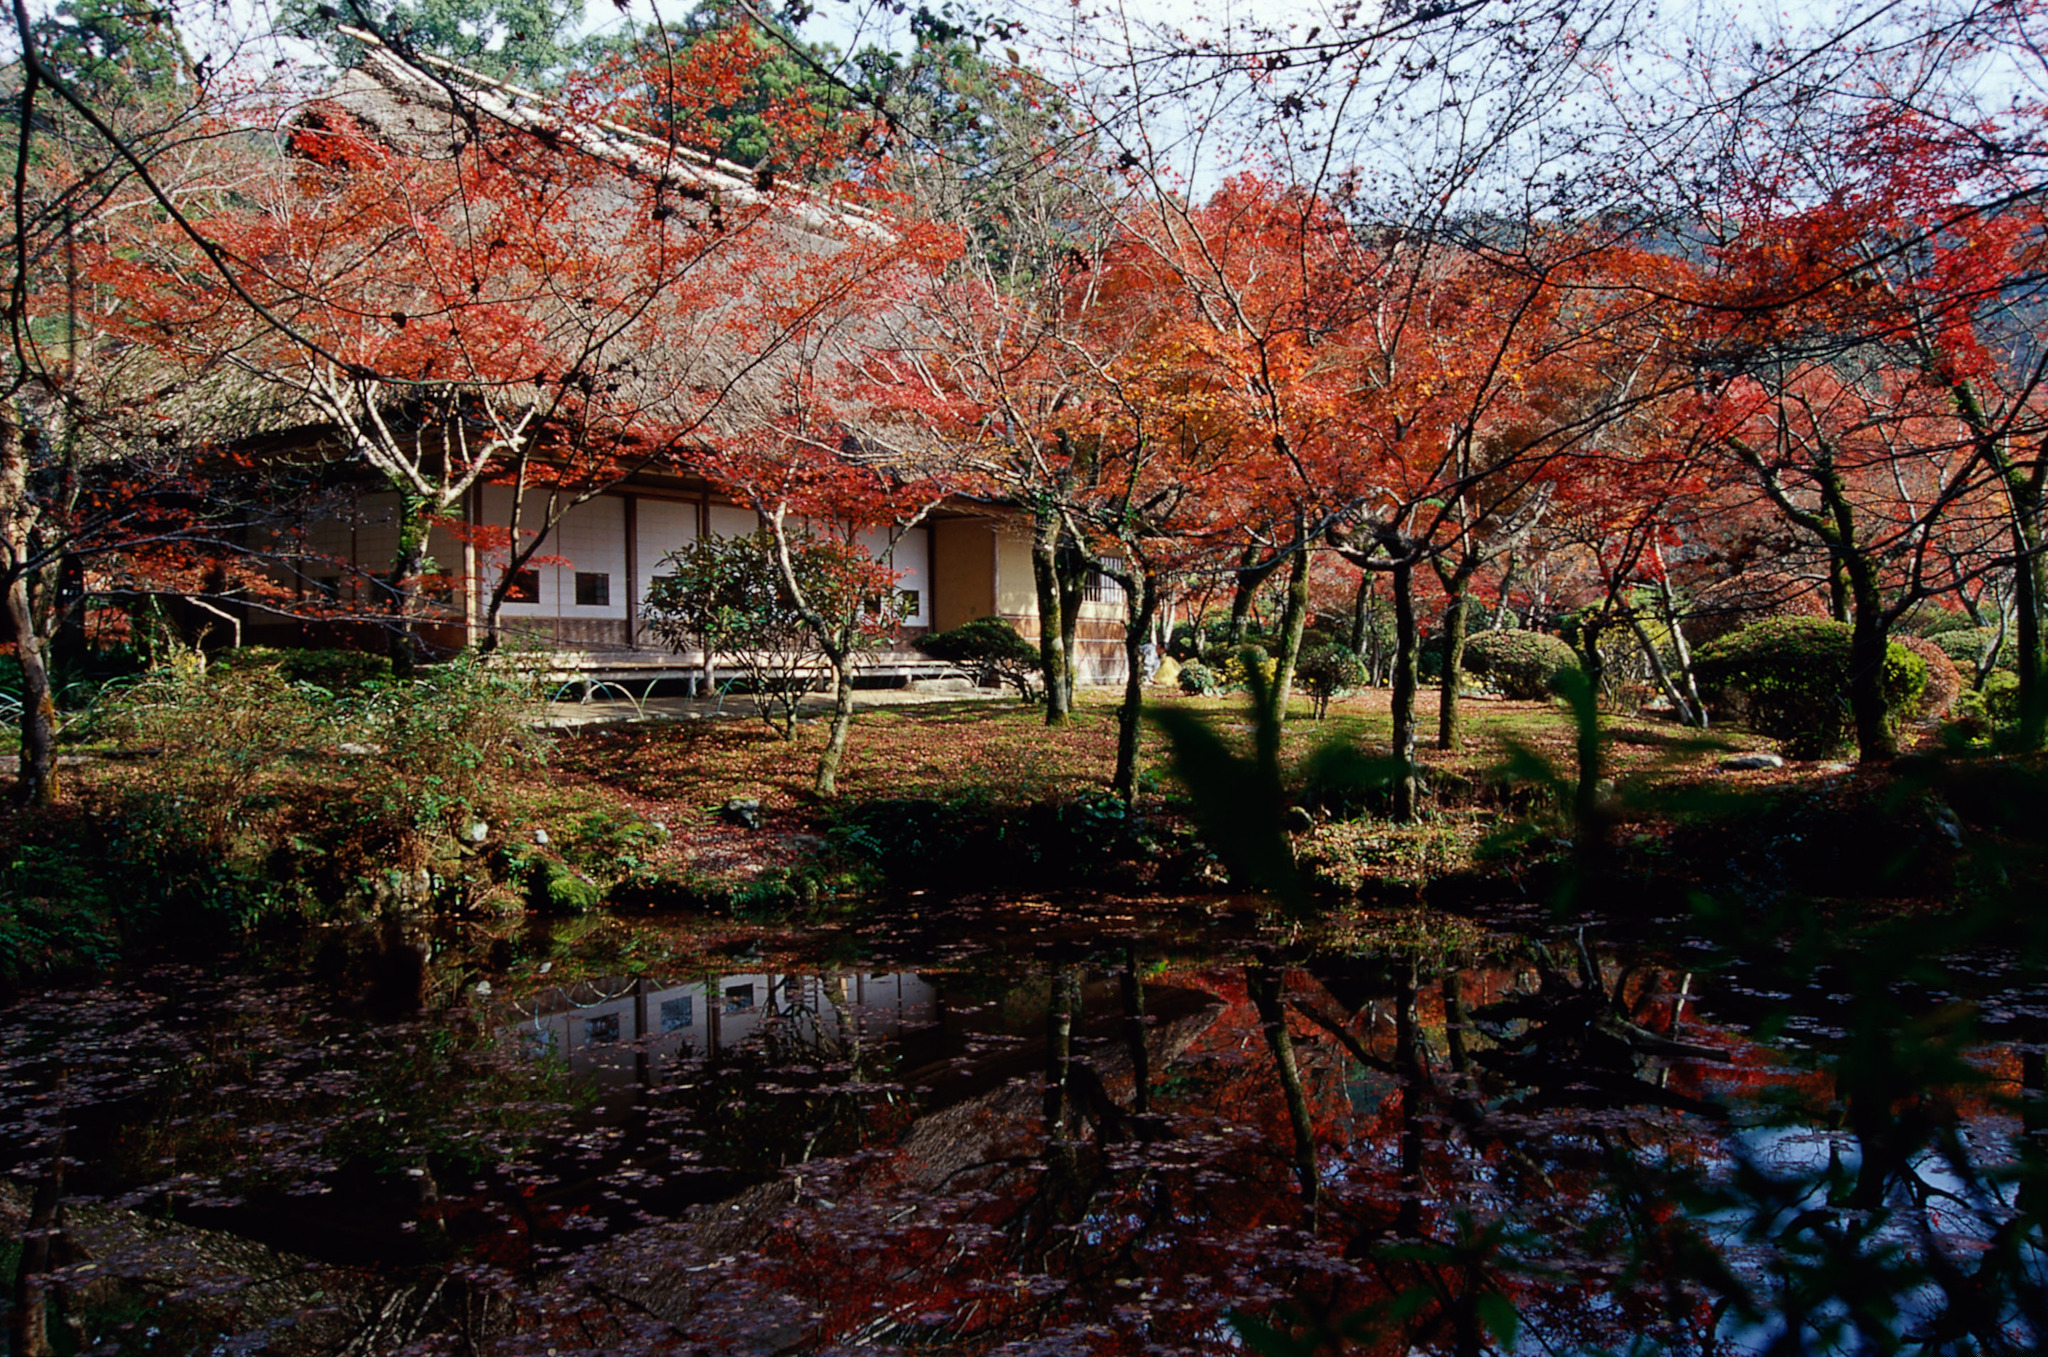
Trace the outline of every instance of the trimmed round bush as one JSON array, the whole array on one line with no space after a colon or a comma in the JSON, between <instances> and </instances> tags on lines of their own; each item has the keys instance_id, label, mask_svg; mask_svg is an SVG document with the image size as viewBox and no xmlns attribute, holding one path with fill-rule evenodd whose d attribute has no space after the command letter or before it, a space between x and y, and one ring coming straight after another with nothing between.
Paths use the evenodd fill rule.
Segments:
<instances>
[{"instance_id":1,"label":"trimmed round bush","mask_svg":"<svg viewBox=\"0 0 2048 1357\"><path fill-rule=\"evenodd\" d=\"M1222 691L1223 684L1219 675L1213 670L1198 661L1189 660L1181 665L1178 680L1181 691L1192 696L1212 696Z\"/></svg>"},{"instance_id":2,"label":"trimmed round bush","mask_svg":"<svg viewBox=\"0 0 2048 1357\"><path fill-rule=\"evenodd\" d=\"M1770 618L1704 645L1695 654L1695 674L1722 701L1738 699L1751 729L1782 741L1788 755L1799 758L1826 758L1846 750L1853 736L1854 724L1849 695L1851 626L1827 618ZM1925 661L1896 640L1889 643L1881 681L1890 725L1917 715L1928 680Z\"/></svg>"},{"instance_id":3,"label":"trimmed round bush","mask_svg":"<svg viewBox=\"0 0 2048 1357\"><path fill-rule=\"evenodd\" d=\"M1034 669L1039 666L1040 658L1037 647L1023 638L1008 620L988 615L948 630L919 637L915 643L918 649L935 659L962 664L992 660L1022 665Z\"/></svg>"},{"instance_id":4,"label":"trimmed round bush","mask_svg":"<svg viewBox=\"0 0 2048 1357\"><path fill-rule=\"evenodd\" d=\"M971 621L949 630L920 637L914 643L921 652L935 659L974 671L984 687L1003 682L1016 687L1022 700L1031 701L1043 666L1037 645L1024 639L1006 619L990 616Z\"/></svg>"},{"instance_id":5,"label":"trimmed round bush","mask_svg":"<svg viewBox=\"0 0 2048 1357\"><path fill-rule=\"evenodd\" d=\"M1939 718L1947 714L1968 685L1957 665L1933 640L1917 636L1900 636L1894 641L1919 657L1926 666L1926 683L1921 696L1917 715L1926 718Z\"/></svg>"},{"instance_id":6,"label":"trimmed round bush","mask_svg":"<svg viewBox=\"0 0 2048 1357\"><path fill-rule=\"evenodd\" d=\"M1467 639L1463 653L1462 669L1485 678L1504 697L1521 700L1535 700L1550 697L1557 674L1578 666L1577 654L1562 639L1544 632L1504 629L1476 633Z\"/></svg>"},{"instance_id":7,"label":"trimmed round bush","mask_svg":"<svg viewBox=\"0 0 2048 1357\"><path fill-rule=\"evenodd\" d=\"M1959 668L1966 668L1973 681L1979 658L1985 649L1992 644L1997 635L1996 629L1971 627L1940 632L1928 638ZM2013 661L2013 647L2009 634L2000 644L1994 662L1994 668L2009 668Z\"/></svg>"}]
</instances>

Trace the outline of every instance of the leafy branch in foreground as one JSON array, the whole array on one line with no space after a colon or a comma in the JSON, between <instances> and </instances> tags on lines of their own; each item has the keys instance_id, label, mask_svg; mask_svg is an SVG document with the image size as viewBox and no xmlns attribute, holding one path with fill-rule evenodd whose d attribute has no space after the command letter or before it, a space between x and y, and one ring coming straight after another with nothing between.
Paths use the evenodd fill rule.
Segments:
<instances>
[{"instance_id":1,"label":"leafy branch in foreground","mask_svg":"<svg viewBox=\"0 0 2048 1357\"><path fill-rule=\"evenodd\" d=\"M1242 656L1254 745L1248 758L1214 730L1200 712L1184 707L1152 707L1147 716L1169 741L1173 770L1188 790L1202 837L1224 862L1234 883L1270 894L1292 915L1309 909L1309 885L1296 860L1287 822L1300 811L1289 791L1280 760L1281 722L1256 650ZM1400 759L1370 756L1341 738L1324 742L1302 763L1301 780L1328 790L1364 792L1386 788L1408 771Z\"/></svg>"}]
</instances>

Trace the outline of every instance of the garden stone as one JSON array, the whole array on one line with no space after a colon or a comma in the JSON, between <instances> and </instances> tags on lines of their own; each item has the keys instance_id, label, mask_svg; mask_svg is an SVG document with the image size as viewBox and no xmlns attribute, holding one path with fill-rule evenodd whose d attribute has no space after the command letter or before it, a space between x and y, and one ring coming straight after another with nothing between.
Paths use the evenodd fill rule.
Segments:
<instances>
[{"instance_id":1,"label":"garden stone","mask_svg":"<svg viewBox=\"0 0 2048 1357\"><path fill-rule=\"evenodd\" d=\"M470 823L463 829L461 837L470 844L481 844L488 837L489 829L487 822L479 820Z\"/></svg>"},{"instance_id":2,"label":"garden stone","mask_svg":"<svg viewBox=\"0 0 2048 1357\"><path fill-rule=\"evenodd\" d=\"M760 829L760 803L758 799L750 798L734 798L726 802L722 810L722 817L727 822L751 830Z\"/></svg>"},{"instance_id":3,"label":"garden stone","mask_svg":"<svg viewBox=\"0 0 2048 1357\"><path fill-rule=\"evenodd\" d=\"M1747 771L1777 769L1785 766L1785 760L1777 754L1768 752L1755 752L1733 756L1721 760L1718 766L1725 771Z\"/></svg>"}]
</instances>

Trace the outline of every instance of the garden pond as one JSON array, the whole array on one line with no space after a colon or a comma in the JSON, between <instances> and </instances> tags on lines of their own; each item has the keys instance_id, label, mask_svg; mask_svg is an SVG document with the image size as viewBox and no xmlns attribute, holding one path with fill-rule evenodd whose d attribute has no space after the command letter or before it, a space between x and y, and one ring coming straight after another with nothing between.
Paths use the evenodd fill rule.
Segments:
<instances>
[{"instance_id":1,"label":"garden pond","mask_svg":"<svg viewBox=\"0 0 2048 1357\"><path fill-rule=\"evenodd\" d=\"M81 990L40 992L0 1014L0 1275L27 1273L11 1300L15 1333L36 1305L52 1351L218 1353L1403 1352L2037 1351L2048 1328L2048 1258L2042 1254L2048 984L2010 949L1930 962L1925 924L1844 948L1785 936L1758 945L1752 919L1568 920L1525 907L1464 916L1392 911L1288 941L1231 901L930 904L913 898L865 927L668 947L702 925L660 919L533 926L514 938L425 925L325 931L260 963L160 962Z\"/></svg>"}]
</instances>

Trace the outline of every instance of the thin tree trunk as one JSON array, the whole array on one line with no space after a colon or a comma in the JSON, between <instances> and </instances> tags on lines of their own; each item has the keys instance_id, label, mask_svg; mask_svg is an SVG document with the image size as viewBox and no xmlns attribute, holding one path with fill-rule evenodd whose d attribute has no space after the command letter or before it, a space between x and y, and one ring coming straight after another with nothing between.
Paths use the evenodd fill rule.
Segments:
<instances>
[{"instance_id":1,"label":"thin tree trunk","mask_svg":"<svg viewBox=\"0 0 2048 1357\"><path fill-rule=\"evenodd\" d=\"M1468 589L1469 571L1461 570L1446 581L1448 602L1444 618L1444 666L1439 685L1439 713L1437 747L1442 750L1454 750L1460 746L1459 709L1462 656L1467 639L1470 604Z\"/></svg>"},{"instance_id":2,"label":"thin tree trunk","mask_svg":"<svg viewBox=\"0 0 2048 1357\"><path fill-rule=\"evenodd\" d=\"M1659 575L1659 599L1661 615L1671 637L1674 655L1683 684L1683 693L1700 729L1708 729L1711 719L1701 696L1694 671L1689 644L1685 636L1676 598L1667 575ZM1658 562L1661 569L1662 560L1660 551Z\"/></svg>"},{"instance_id":3,"label":"thin tree trunk","mask_svg":"<svg viewBox=\"0 0 2048 1357\"><path fill-rule=\"evenodd\" d=\"M1362 570L1355 594L1349 648L1364 658L1374 590L1375 576L1370 570Z\"/></svg>"},{"instance_id":4,"label":"thin tree trunk","mask_svg":"<svg viewBox=\"0 0 2048 1357\"><path fill-rule=\"evenodd\" d=\"M412 675L417 657L414 642L414 593L426 557L429 529L429 500L410 489L400 489L399 494L399 539L388 574L383 582L392 619L388 652L392 662L394 675L402 679Z\"/></svg>"},{"instance_id":5,"label":"thin tree trunk","mask_svg":"<svg viewBox=\"0 0 2048 1357\"><path fill-rule=\"evenodd\" d=\"M1141 652L1151 632L1158 605L1158 588L1154 575L1133 560L1126 563L1127 573L1124 582L1127 612L1124 647L1127 672L1124 697L1118 713L1118 754L1112 785L1115 794L1127 804L1135 800L1143 709L1145 680Z\"/></svg>"},{"instance_id":6,"label":"thin tree trunk","mask_svg":"<svg viewBox=\"0 0 2048 1357\"><path fill-rule=\"evenodd\" d=\"M836 797L836 778L849 738L855 714L850 656L833 651L827 657L831 667L834 684L834 708L825 746L821 754L814 789L819 797L829 799Z\"/></svg>"},{"instance_id":7,"label":"thin tree trunk","mask_svg":"<svg viewBox=\"0 0 2048 1357\"><path fill-rule=\"evenodd\" d=\"M1888 626L1883 618L1875 578L1865 578L1866 572L1858 572L1852 583L1855 603L1850 646L1850 702L1855 724L1859 760L1882 763L1896 756L1896 744L1889 717L1882 678L1889 648Z\"/></svg>"},{"instance_id":8,"label":"thin tree trunk","mask_svg":"<svg viewBox=\"0 0 2048 1357\"><path fill-rule=\"evenodd\" d=\"M1694 728L1698 723L1690 703L1678 686L1653 639L1648 632L1636 610L1631 608L1628 613L1629 624L1660 688L1683 725Z\"/></svg>"},{"instance_id":9,"label":"thin tree trunk","mask_svg":"<svg viewBox=\"0 0 2048 1357\"><path fill-rule=\"evenodd\" d=\"M2014 582L2016 668L2019 684L2018 698L2021 716L2020 736L2023 747L2034 750L2048 741L2048 677L2043 664L2041 614L2044 595L2048 595L2048 560L2044 558L2040 517L2041 489L2038 476L2033 476L2014 497L2014 534L2017 559Z\"/></svg>"},{"instance_id":10,"label":"thin tree trunk","mask_svg":"<svg viewBox=\"0 0 2048 1357\"><path fill-rule=\"evenodd\" d=\"M0 408L0 551L4 551L5 606L23 679L19 767L15 795L18 804L43 806L54 803L58 793L55 759L56 713L42 636L38 629L31 593L37 512L29 500L27 454L21 429L9 409Z\"/></svg>"},{"instance_id":11,"label":"thin tree trunk","mask_svg":"<svg viewBox=\"0 0 2048 1357\"><path fill-rule=\"evenodd\" d=\"M1072 717L1072 687L1067 674L1061 590L1057 566L1057 549L1060 527L1058 516L1041 512L1035 520L1032 547L1032 562L1039 618L1039 650L1046 696L1045 720L1048 726L1065 725Z\"/></svg>"},{"instance_id":12,"label":"thin tree trunk","mask_svg":"<svg viewBox=\"0 0 2048 1357\"><path fill-rule=\"evenodd\" d=\"M1262 585L1269 572L1268 568L1253 569L1257 558L1257 546L1248 544L1240 555L1226 635L1227 644L1233 649L1242 644L1247 629L1251 607L1258 588Z\"/></svg>"},{"instance_id":13,"label":"thin tree trunk","mask_svg":"<svg viewBox=\"0 0 2048 1357\"><path fill-rule=\"evenodd\" d=\"M1412 563L1404 561L1391 567L1396 636L1391 698L1393 733L1393 756L1401 766L1394 787L1394 818L1403 823L1413 823L1418 815L1418 790L1414 764L1417 745L1415 700L1419 682L1418 650L1419 644L1412 594Z\"/></svg>"},{"instance_id":14,"label":"thin tree trunk","mask_svg":"<svg viewBox=\"0 0 2048 1357\"><path fill-rule=\"evenodd\" d=\"M6 608L16 639L16 655L22 675L22 705L19 766L15 796L18 803L27 806L47 806L55 803L59 794L55 746L57 718L51 681L29 594L29 581L25 574L16 573L6 586Z\"/></svg>"},{"instance_id":15,"label":"thin tree trunk","mask_svg":"<svg viewBox=\"0 0 2048 1357\"><path fill-rule=\"evenodd\" d=\"M1606 687L1606 667L1600 644L1606 625L1606 619L1596 616L1581 622L1577 630L1581 642L1577 647L1582 666L1590 682L1596 701Z\"/></svg>"},{"instance_id":16,"label":"thin tree trunk","mask_svg":"<svg viewBox=\"0 0 2048 1357\"><path fill-rule=\"evenodd\" d=\"M1511 592L1519 571L1519 562L1515 552L1509 551L1506 555L1497 603L1492 615L1491 628L1500 630L1512 620L1519 626L1519 619L1515 619L1511 604Z\"/></svg>"},{"instance_id":17,"label":"thin tree trunk","mask_svg":"<svg viewBox=\"0 0 2048 1357\"><path fill-rule=\"evenodd\" d=\"M1080 608L1084 599L1089 568L1083 565L1059 572L1061 669L1066 710L1070 713L1075 709L1075 687L1078 680L1078 629Z\"/></svg>"},{"instance_id":18,"label":"thin tree trunk","mask_svg":"<svg viewBox=\"0 0 2048 1357\"><path fill-rule=\"evenodd\" d=\"M1310 553L1304 544L1293 551L1289 565L1289 576L1280 634L1280 649L1269 699L1272 720L1283 721L1287 718L1293 676L1310 606L1309 587Z\"/></svg>"}]
</instances>

